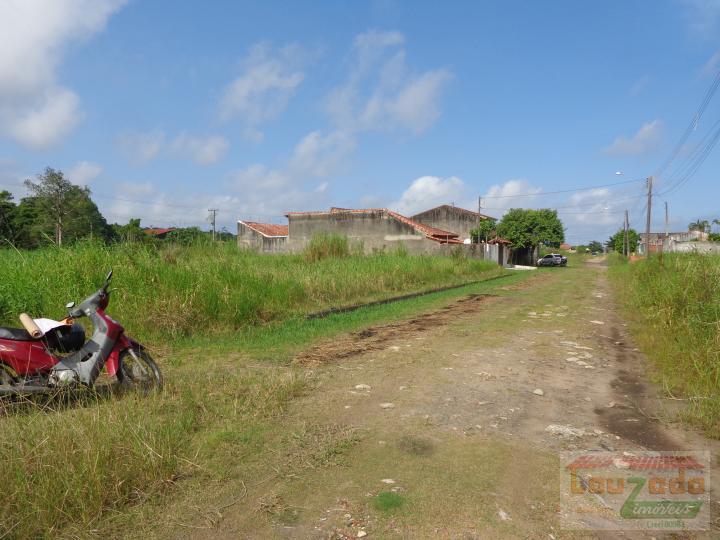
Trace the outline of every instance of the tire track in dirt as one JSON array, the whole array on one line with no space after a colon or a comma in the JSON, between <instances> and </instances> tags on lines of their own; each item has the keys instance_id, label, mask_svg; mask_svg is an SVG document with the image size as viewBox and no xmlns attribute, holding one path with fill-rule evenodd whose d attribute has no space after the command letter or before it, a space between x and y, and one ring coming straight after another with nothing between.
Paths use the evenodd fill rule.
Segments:
<instances>
[{"instance_id":1,"label":"tire track in dirt","mask_svg":"<svg viewBox=\"0 0 720 540\"><path fill-rule=\"evenodd\" d=\"M294 363L305 364L317 364L345 359L372 351L385 349L388 343L400 337L406 338L442 327L464 315L475 314L483 304L498 296L487 294L472 294L458 300L447 306L398 323L374 326L349 334L338 339L327 340L304 351L294 358Z\"/></svg>"}]
</instances>

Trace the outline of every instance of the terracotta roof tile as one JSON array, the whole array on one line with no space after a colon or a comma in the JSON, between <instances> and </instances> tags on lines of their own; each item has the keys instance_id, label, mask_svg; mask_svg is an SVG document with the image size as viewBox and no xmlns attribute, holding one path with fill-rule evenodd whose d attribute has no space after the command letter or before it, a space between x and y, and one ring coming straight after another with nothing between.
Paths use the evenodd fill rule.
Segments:
<instances>
[{"instance_id":1,"label":"terracotta roof tile","mask_svg":"<svg viewBox=\"0 0 720 540\"><path fill-rule=\"evenodd\" d=\"M277 237L288 236L289 232L288 225L269 224L246 221L239 221L244 225L253 230L266 237Z\"/></svg>"},{"instance_id":2,"label":"terracotta roof tile","mask_svg":"<svg viewBox=\"0 0 720 540\"><path fill-rule=\"evenodd\" d=\"M460 235L452 232L446 231L423 224L406 217L394 211L388 210L388 214L398 220L412 227L416 230L430 237L451 238L456 238Z\"/></svg>"},{"instance_id":3,"label":"terracotta roof tile","mask_svg":"<svg viewBox=\"0 0 720 540\"><path fill-rule=\"evenodd\" d=\"M149 228L143 229L144 233L151 236L156 236L166 234L168 233L176 230L176 228L172 227L170 228Z\"/></svg>"},{"instance_id":4,"label":"terracotta roof tile","mask_svg":"<svg viewBox=\"0 0 720 540\"><path fill-rule=\"evenodd\" d=\"M496 218L470 210L463 208L446 204L423 211L416 214L412 217L417 217L432 211L442 208L446 208L457 213L462 214L476 218L479 216L485 219L496 220Z\"/></svg>"}]
</instances>

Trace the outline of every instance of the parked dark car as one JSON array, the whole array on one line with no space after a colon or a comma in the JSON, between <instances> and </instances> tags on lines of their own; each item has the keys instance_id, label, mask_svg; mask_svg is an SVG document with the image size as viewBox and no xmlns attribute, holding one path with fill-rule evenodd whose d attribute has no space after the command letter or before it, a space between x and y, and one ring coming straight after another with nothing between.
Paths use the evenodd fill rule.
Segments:
<instances>
[{"instance_id":1,"label":"parked dark car","mask_svg":"<svg viewBox=\"0 0 720 540\"><path fill-rule=\"evenodd\" d=\"M567 266L567 258L559 254L552 254L552 253L544 256L537 261L537 266Z\"/></svg>"}]
</instances>

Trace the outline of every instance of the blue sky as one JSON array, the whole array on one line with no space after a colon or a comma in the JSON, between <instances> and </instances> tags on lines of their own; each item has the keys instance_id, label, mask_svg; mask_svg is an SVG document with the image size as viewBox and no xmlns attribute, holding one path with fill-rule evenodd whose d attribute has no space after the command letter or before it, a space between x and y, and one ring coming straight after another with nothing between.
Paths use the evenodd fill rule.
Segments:
<instances>
[{"instance_id":1,"label":"blue sky","mask_svg":"<svg viewBox=\"0 0 720 540\"><path fill-rule=\"evenodd\" d=\"M50 166L61 169L76 183L89 185L99 206L112 222L139 216L145 225L207 225L207 208L219 208L218 223L231 229L238 218L282 222L285 211L348 207L390 207L409 214L444 202L474 208L482 195L487 214L499 216L509 207L559 207L571 243L606 238L621 225L623 209L629 208L633 226L644 228L643 182L671 153L720 67L720 0L613 1L599 2L555 1L400 2L396 0L304 2L175 2L159 0L8 0L0 7L0 186L22 197L21 181ZM679 189L654 201L656 209L669 201L671 229L682 229L694 218L720 218L719 150ZM715 97L673 163L656 181L658 193L674 185L697 144L720 117L720 97ZM613 187L551 195L546 192L619 183ZM655 213L654 226L662 231L662 212Z\"/></svg>"}]
</instances>

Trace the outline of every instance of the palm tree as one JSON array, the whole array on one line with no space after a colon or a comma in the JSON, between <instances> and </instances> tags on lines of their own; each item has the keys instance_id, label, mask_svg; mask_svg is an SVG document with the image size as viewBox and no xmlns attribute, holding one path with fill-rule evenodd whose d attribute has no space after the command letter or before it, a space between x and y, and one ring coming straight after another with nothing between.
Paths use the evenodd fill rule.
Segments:
<instances>
[{"instance_id":1,"label":"palm tree","mask_svg":"<svg viewBox=\"0 0 720 540\"><path fill-rule=\"evenodd\" d=\"M710 224L708 220L701 220L699 219L690 223L688 226L689 231L694 231L707 232L710 228ZM717 222L717 220L714 221Z\"/></svg>"},{"instance_id":2,"label":"palm tree","mask_svg":"<svg viewBox=\"0 0 720 540\"><path fill-rule=\"evenodd\" d=\"M716 218L718 219L714 219L712 223L715 225L717 225L720 229L720 218Z\"/></svg>"}]
</instances>

